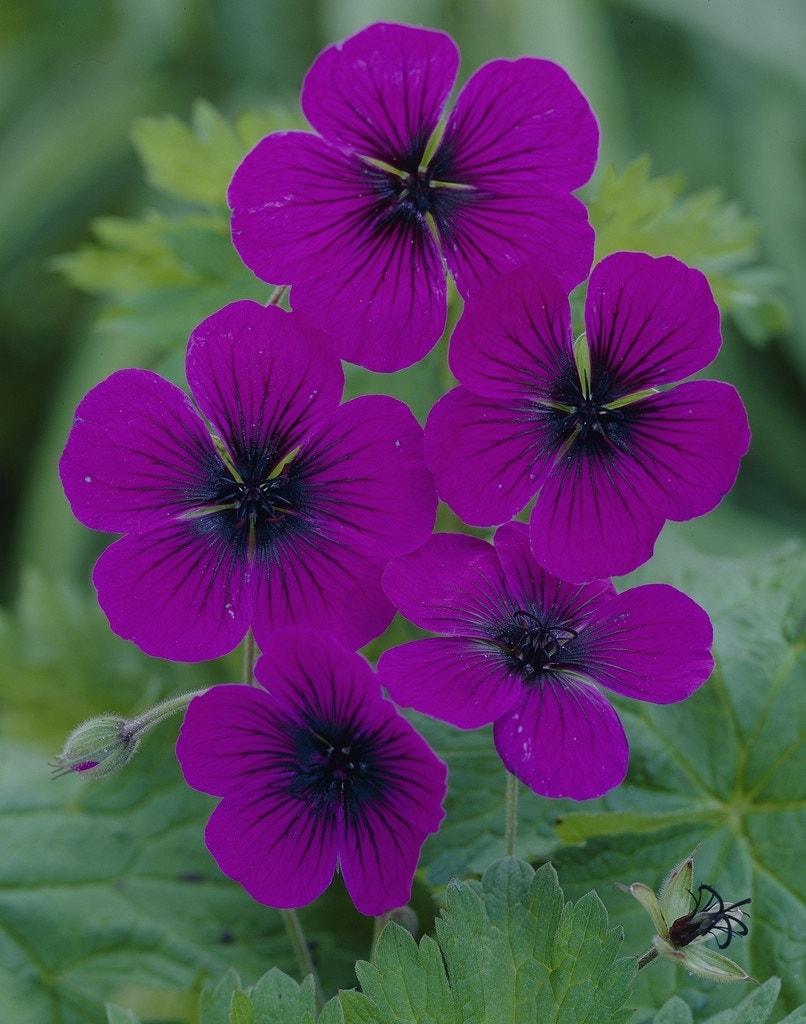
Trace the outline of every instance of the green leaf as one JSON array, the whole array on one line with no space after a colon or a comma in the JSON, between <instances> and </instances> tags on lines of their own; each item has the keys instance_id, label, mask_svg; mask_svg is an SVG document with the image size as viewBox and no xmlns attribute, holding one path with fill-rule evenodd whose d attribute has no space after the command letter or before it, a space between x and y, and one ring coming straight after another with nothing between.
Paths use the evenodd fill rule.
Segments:
<instances>
[{"instance_id":1,"label":"green leaf","mask_svg":"<svg viewBox=\"0 0 806 1024\"><path fill-rule=\"evenodd\" d=\"M230 1007L236 990L241 990L241 983L238 975L234 969L229 969L220 979L215 986L205 985L200 995L199 1008L199 1024L228 1024Z\"/></svg>"},{"instance_id":2,"label":"green leaf","mask_svg":"<svg viewBox=\"0 0 806 1024\"><path fill-rule=\"evenodd\" d=\"M255 1009L249 996L244 992L240 990L235 990L232 995L229 1014L229 1024L255 1024L256 1018Z\"/></svg>"},{"instance_id":3,"label":"green leaf","mask_svg":"<svg viewBox=\"0 0 806 1024\"><path fill-rule=\"evenodd\" d=\"M147 181L153 186L173 196L208 207L226 209L226 190L235 168L247 151L260 137L274 131L302 126L301 117L279 107L263 112L253 112L243 118L234 126L208 102L199 99L193 106L191 126L171 115L137 119L132 130L132 139L145 169Z\"/></svg>"},{"instance_id":4,"label":"green leaf","mask_svg":"<svg viewBox=\"0 0 806 1024\"><path fill-rule=\"evenodd\" d=\"M300 984L278 969L273 968L258 981L250 993L258 1024L299 1024L305 1012L315 1017L316 1009L313 979L309 976Z\"/></svg>"},{"instance_id":5,"label":"green leaf","mask_svg":"<svg viewBox=\"0 0 806 1024\"><path fill-rule=\"evenodd\" d=\"M592 892L575 904L565 903L554 871L548 864L536 872L525 862L508 857L491 864L480 882L452 882L447 889L447 906L437 924L438 943L426 936L417 945L407 932L393 924L386 927L377 946L376 964L360 963L356 969L363 991L339 994L347 1024L442 1024L471 1022L564 1024L582 1020L595 1020L599 1024L627 1021L631 1011L625 1007L636 968L635 961L619 957L621 940L618 930L609 928L604 907Z\"/></svg>"},{"instance_id":6,"label":"green leaf","mask_svg":"<svg viewBox=\"0 0 806 1024\"><path fill-rule=\"evenodd\" d=\"M709 1019L705 1024L764 1024L768 1019L773 1009L780 990L781 984L779 978L770 978L764 984L744 998L740 1004L734 1008L722 1011Z\"/></svg>"},{"instance_id":7,"label":"green leaf","mask_svg":"<svg viewBox=\"0 0 806 1024\"><path fill-rule=\"evenodd\" d=\"M653 1024L693 1024L693 1019L691 1011L686 1003L680 998L675 996L667 1002L653 1018Z\"/></svg>"},{"instance_id":8,"label":"green leaf","mask_svg":"<svg viewBox=\"0 0 806 1024\"><path fill-rule=\"evenodd\" d=\"M589 190L588 201L590 220L596 232L596 261L615 251L643 251L655 255L671 254L703 271L708 277L716 300L723 312L734 314L747 339L759 344L783 332L789 325L789 316L778 290L780 281L769 269L756 267L758 225L742 214L736 204L725 201L718 189L708 189L683 197L683 179L677 176L651 178L649 156L643 156L618 173L611 165L605 168L596 185Z\"/></svg>"},{"instance_id":9,"label":"green leaf","mask_svg":"<svg viewBox=\"0 0 806 1024\"><path fill-rule=\"evenodd\" d=\"M580 893L595 884L615 920L623 921L629 948L641 954L650 941L649 921L611 885L639 881L656 888L671 866L697 848L694 884L711 883L727 901L751 896L748 938L737 938L729 953L751 976L762 979L776 974L783 979L781 1007L789 1011L806 1000L806 977L792 965L806 963L806 880L802 852L806 845L806 723L803 696L806 691L806 646L801 628L806 562L806 552L797 545L745 559L718 558L688 547L683 538L686 526L668 526L654 559L629 581L665 580L693 595L709 612L714 624L716 669L712 678L687 701L667 707L617 700L631 745L631 765L626 783L602 799L563 814L557 832L569 845L551 855L568 889ZM686 996L696 989L686 974L672 965L657 963L641 973L635 996L639 1005L653 1011L674 993ZM713 1013L737 1000L734 988L698 988L698 1006Z\"/></svg>"}]
</instances>

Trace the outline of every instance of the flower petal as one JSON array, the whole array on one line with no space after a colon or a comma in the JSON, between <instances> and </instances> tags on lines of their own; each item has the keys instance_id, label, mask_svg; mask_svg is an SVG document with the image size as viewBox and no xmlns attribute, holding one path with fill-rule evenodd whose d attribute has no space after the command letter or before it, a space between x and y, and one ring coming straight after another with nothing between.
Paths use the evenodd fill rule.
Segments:
<instances>
[{"instance_id":1,"label":"flower petal","mask_svg":"<svg viewBox=\"0 0 806 1024\"><path fill-rule=\"evenodd\" d=\"M461 90L447 124L441 147L449 152L451 169L456 171L456 179L488 187L505 194L513 189L520 194L540 191L569 192L585 184L593 173L596 161L599 135L597 123L590 105L565 70L553 62L533 57L522 57L515 60L496 59L478 68Z\"/></svg>"},{"instance_id":2,"label":"flower petal","mask_svg":"<svg viewBox=\"0 0 806 1024\"><path fill-rule=\"evenodd\" d=\"M478 538L460 534L434 534L423 546L412 552L392 559L387 565L382 578L383 589L402 614L419 627L437 632L468 636L486 636L488 626L497 622L505 584L498 559L492 546Z\"/></svg>"},{"instance_id":3,"label":"flower petal","mask_svg":"<svg viewBox=\"0 0 806 1024\"><path fill-rule=\"evenodd\" d=\"M331 342L298 316L248 300L229 304L206 319L191 333L186 356L187 379L197 403L233 455L259 453L281 460L306 437L326 423L338 406L345 379Z\"/></svg>"},{"instance_id":4,"label":"flower petal","mask_svg":"<svg viewBox=\"0 0 806 1024\"><path fill-rule=\"evenodd\" d=\"M706 278L702 273L669 256L656 258L644 253L619 252L606 257L593 270L588 286L585 310L585 320L592 365L592 387L596 387L597 373L604 372L616 381L617 397L678 381L713 362L720 346L719 312Z\"/></svg>"},{"instance_id":5,"label":"flower petal","mask_svg":"<svg viewBox=\"0 0 806 1024\"><path fill-rule=\"evenodd\" d=\"M659 704L671 703L685 699L710 677L715 663L711 654L713 631L708 614L687 595L666 584L650 584L627 590L600 607L585 631L585 645L591 674L600 685L625 696Z\"/></svg>"},{"instance_id":6,"label":"flower petal","mask_svg":"<svg viewBox=\"0 0 806 1024\"><path fill-rule=\"evenodd\" d=\"M205 842L223 873L239 882L251 897L264 905L281 909L292 909L307 905L319 896L331 882L337 862L337 835L335 829L319 819L302 800L290 798L282 789L276 790L267 784L258 808L254 803L231 798L222 802L214 811L205 830Z\"/></svg>"},{"instance_id":7,"label":"flower petal","mask_svg":"<svg viewBox=\"0 0 806 1024\"><path fill-rule=\"evenodd\" d=\"M295 626L317 628L337 635L345 647L355 650L381 634L393 619L394 608L381 589L380 580L384 562L371 559L338 540L319 537L314 530L306 533L288 533L261 555L252 577L254 592L252 624L257 645L263 650L269 636L277 629Z\"/></svg>"},{"instance_id":8,"label":"flower petal","mask_svg":"<svg viewBox=\"0 0 806 1024\"><path fill-rule=\"evenodd\" d=\"M175 749L187 783L197 789L225 798L212 815L204 835L208 846L222 871L237 881L259 902L278 908L298 907L313 901L330 883L336 866L338 833L333 822L318 817L306 801L295 794L288 780L294 776L293 745L289 740L295 721L269 694L253 687L217 686L190 701Z\"/></svg>"},{"instance_id":9,"label":"flower petal","mask_svg":"<svg viewBox=\"0 0 806 1024\"><path fill-rule=\"evenodd\" d=\"M176 751L186 782L195 789L220 797L247 793L251 798L261 791L268 762L269 735L276 731L277 709L270 696L258 687L229 684L214 686L190 700L177 741Z\"/></svg>"},{"instance_id":10,"label":"flower petal","mask_svg":"<svg viewBox=\"0 0 806 1024\"><path fill-rule=\"evenodd\" d=\"M599 132L590 106L563 69L548 61L527 57L514 61L500 60L488 63L473 74L460 94L434 161L437 176L469 187L458 194L454 215L437 224L446 258L463 296L527 260L541 259L570 290L588 274L593 254L593 232L582 204L567 193L586 182L594 169Z\"/></svg>"},{"instance_id":11,"label":"flower petal","mask_svg":"<svg viewBox=\"0 0 806 1024\"><path fill-rule=\"evenodd\" d=\"M648 505L639 485L644 479L643 471L637 474L633 460L617 456L612 459L600 458L596 452L577 455L572 451L545 480L530 517L530 535L533 553L538 563L553 574L569 581L582 583L601 578L625 574L649 559L665 518L664 511Z\"/></svg>"},{"instance_id":12,"label":"flower petal","mask_svg":"<svg viewBox=\"0 0 806 1024\"><path fill-rule=\"evenodd\" d=\"M378 669L379 679L396 703L464 729L474 729L489 724L507 713L519 697L522 687L517 675L507 670L504 656L491 645L463 637L419 639L386 651L379 658Z\"/></svg>"},{"instance_id":13,"label":"flower petal","mask_svg":"<svg viewBox=\"0 0 806 1024\"><path fill-rule=\"evenodd\" d=\"M436 222L443 252L460 294L465 298L526 262L537 260L550 266L561 284L570 291L587 276L593 256L594 232L588 221L585 205L571 195L532 193L517 195L514 191L501 195L481 192L461 194L461 201L456 201L447 214Z\"/></svg>"},{"instance_id":14,"label":"flower petal","mask_svg":"<svg viewBox=\"0 0 806 1024\"><path fill-rule=\"evenodd\" d=\"M552 678L525 689L521 705L497 721L494 728L495 745L507 769L538 794L552 798L588 799L601 796L621 783L626 775L628 760L628 744L622 725L610 703L591 686L568 679Z\"/></svg>"},{"instance_id":15,"label":"flower petal","mask_svg":"<svg viewBox=\"0 0 806 1024\"><path fill-rule=\"evenodd\" d=\"M380 705L386 714L383 720L383 751L376 769L383 781L372 801L362 804L358 815L345 817L339 862L347 890L360 913L377 916L410 902L412 883L423 843L428 835L437 831L444 816L442 804L446 793L447 769L413 728L389 703L384 701Z\"/></svg>"},{"instance_id":16,"label":"flower petal","mask_svg":"<svg viewBox=\"0 0 806 1024\"><path fill-rule=\"evenodd\" d=\"M442 32L390 23L375 23L349 38L322 51L306 75L301 96L302 109L312 126L332 143L398 167L408 158L419 158L436 127L458 71L459 51L452 39Z\"/></svg>"},{"instance_id":17,"label":"flower petal","mask_svg":"<svg viewBox=\"0 0 806 1024\"><path fill-rule=\"evenodd\" d=\"M245 565L227 539L208 528L210 520L206 517L171 523L143 534L129 534L112 544L98 559L93 575L99 601L114 631L123 638L131 640L148 655L174 660L193 662L217 658L234 649L246 634L252 613L252 594Z\"/></svg>"},{"instance_id":18,"label":"flower petal","mask_svg":"<svg viewBox=\"0 0 806 1024\"><path fill-rule=\"evenodd\" d=\"M520 412L505 402L479 398L460 385L442 397L431 410L425 428L425 458L434 475L438 494L464 522L474 526L495 526L507 521L524 508L537 491L548 460L539 421L529 412Z\"/></svg>"},{"instance_id":19,"label":"flower petal","mask_svg":"<svg viewBox=\"0 0 806 1024\"><path fill-rule=\"evenodd\" d=\"M579 630L600 613L598 609L609 606L609 600L615 596L615 589L608 579L599 579L586 584L568 583L547 572L537 562L532 553L527 524L512 522L500 527L495 534L494 545L504 571L512 608L527 609L533 606L540 611L545 621L558 625L567 624Z\"/></svg>"},{"instance_id":20,"label":"flower petal","mask_svg":"<svg viewBox=\"0 0 806 1024\"><path fill-rule=\"evenodd\" d=\"M274 634L256 667L256 676L291 720L308 723L321 723L321 728L347 726L354 743L369 736L367 774L337 814L334 827L340 865L348 891L360 912L377 916L408 901L422 843L428 834L437 830L444 815L442 804L446 788L446 768L412 727L382 695L378 681L365 660L322 639L320 633L295 630Z\"/></svg>"},{"instance_id":21,"label":"flower petal","mask_svg":"<svg viewBox=\"0 0 806 1024\"><path fill-rule=\"evenodd\" d=\"M699 380L683 383L668 391L644 399L634 404L634 418L630 428L630 444L642 472L635 472L633 486L643 492L646 501L663 512L664 516L674 520L687 520L703 514L714 508L734 484L742 456L747 452L750 441L750 430L744 405L735 388L727 383Z\"/></svg>"},{"instance_id":22,"label":"flower petal","mask_svg":"<svg viewBox=\"0 0 806 1024\"><path fill-rule=\"evenodd\" d=\"M530 262L469 297L451 337L449 352L449 366L459 382L476 395L510 402L516 407L532 406L540 400L554 400L558 382L567 374L575 374L570 306L566 292L555 278L539 264Z\"/></svg>"},{"instance_id":23,"label":"flower petal","mask_svg":"<svg viewBox=\"0 0 806 1024\"><path fill-rule=\"evenodd\" d=\"M309 490L310 517L319 536L332 539L370 557L386 559L419 546L430 536L434 525L437 503L433 479L424 462L422 429L406 404L387 396L371 395L357 398L339 407L329 423L299 456L299 470Z\"/></svg>"},{"instance_id":24,"label":"flower petal","mask_svg":"<svg viewBox=\"0 0 806 1024\"><path fill-rule=\"evenodd\" d=\"M185 392L148 370L129 369L118 371L92 389L80 403L59 467L62 483L75 516L89 528L116 533L145 530L199 506L215 492L210 478L222 467L208 432Z\"/></svg>"},{"instance_id":25,"label":"flower petal","mask_svg":"<svg viewBox=\"0 0 806 1024\"><path fill-rule=\"evenodd\" d=\"M233 241L244 263L265 281L292 284L292 308L306 314L334 339L341 357L379 371L396 370L417 361L431 349L443 332L447 313L446 277L437 245L424 218L401 219L389 205L385 173L315 137L298 131L267 136L243 159L229 187Z\"/></svg>"}]
</instances>

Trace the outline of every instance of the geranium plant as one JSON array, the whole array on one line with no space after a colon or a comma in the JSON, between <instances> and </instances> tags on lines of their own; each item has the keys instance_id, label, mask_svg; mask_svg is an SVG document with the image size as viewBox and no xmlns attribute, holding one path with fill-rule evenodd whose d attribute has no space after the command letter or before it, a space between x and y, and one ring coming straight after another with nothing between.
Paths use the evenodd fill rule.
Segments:
<instances>
[{"instance_id":1,"label":"geranium plant","mask_svg":"<svg viewBox=\"0 0 806 1024\"><path fill-rule=\"evenodd\" d=\"M188 332L183 380L135 366L101 379L79 403L60 461L61 482L76 519L91 529L118 536L97 558L92 579L111 630L152 659L193 664L199 685L131 718L111 713L78 726L53 766L82 786L94 777L135 777L150 728L181 712L173 779L215 799L192 819L199 858L176 878L224 886L248 907L218 932L236 974L210 976L197 1010L205 1024L230 1022L625 1021L652 960L720 981L749 981L752 974L703 944L755 938L755 915L768 922L763 893L724 901L722 876L741 882L742 865L703 850L709 879L694 890L692 857L679 864L659 897L643 882L628 886L657 928L650 955L621 938L618 897L605 910L604 871L583 879L585 851L618 836L617 862L656 880L680 857L677 827L710 832L707 801L691 815L674 772L699 785L699 761L682 752L692 707L732 697L718 648L728 613L682 571L654 575L653 551L666 522L687 522L712 511L732 487L751 439L747 413L732 384L692 378L713 362L721 346L720 314L707 276L676 253L610 252L594 264L595 231L578 190L594 173L600 130L586 98L562 67L536 56L491 61L472 74L450 104L460 56L449 35L429 29L381 22L323 50L304 79L300 105L313 131L280 124L244 152L227 185L233 255L266 284L262 297L232 296ZM298 965L297 981L275 968L259 980L235 939L282 918ZM429 357L441 394L426 407L394 397L396 375ZM575 886L576 902L564 901L551 856ZM135 1019L117 992L109 1021ZM721 720L713 716L706 732L715 749L724 741ZM360 992L340 972L345 956L354 965ZM339 911L313 916L330 900Z\"/></svg>"}]
</instances>

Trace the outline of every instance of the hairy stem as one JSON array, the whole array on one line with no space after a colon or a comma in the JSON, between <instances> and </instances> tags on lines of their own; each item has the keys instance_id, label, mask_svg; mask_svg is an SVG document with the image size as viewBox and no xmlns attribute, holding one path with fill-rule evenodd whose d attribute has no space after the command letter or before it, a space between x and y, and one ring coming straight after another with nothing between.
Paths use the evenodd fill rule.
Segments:
<instances>
[{"instance_id":1,"label":"hairy stem","mask_svg":"<svg viewBox=\"0 0 806 1024\"><path fill-rule=\"evenodd\" d=\"M649 965L658 955L658 950L654 947L653 946L638 958L638 970L642 969Z\"/></svg>"},{"instance_id":2,"label":"hairy stem","mask_svg":"<svg viewBox=\"0 0 806 1024\"><path fill-rule=\"evenodd\" d=\"M282 916L303 977L309 975L313 976L317 1013L322 1010L325 1000L316 969L311 956L309 947L295 910L289 909L280 911Z\"/></svg>"},{"instance_id":3,"label":"hairy stem","mask_svg":"<svg viewBox=\"0 0 806 1024\"><path fill-rule=\"evenodd\" d=\"M518 781L515 776L508 772L507 779L505 805L505 856L514 856L515 843L517 831L517 823Z\"/></svg>"}]
</instances>

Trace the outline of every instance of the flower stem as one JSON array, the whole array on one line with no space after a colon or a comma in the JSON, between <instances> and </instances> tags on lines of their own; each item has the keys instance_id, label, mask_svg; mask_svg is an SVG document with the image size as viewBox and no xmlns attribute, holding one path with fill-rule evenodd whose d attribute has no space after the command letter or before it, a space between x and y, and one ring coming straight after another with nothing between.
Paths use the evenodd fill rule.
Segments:
<instances>
[{"instance_id":1,"label":"flower stem","mask_svg":"<svg viewBox=\"0 0 806 1024\"><path fill-rule=\"evenodd\" d=\"M654 947L652 947L639 957L637 962L639 971L651 963L658 955L658 950Z\"/></svg>"},{"instance_id":2,"label":"flower stem","mask_svg":"<svg viewBox=\"0 0 806 1024\"><path fill-rule=\"evenodd\" d=\"M126 736L127 742L135 739L139 740L140 736L175 713L184 710L193 698L206 692L206 688L190 691L167 699L129 721L126 725Z\"/></svg>"},{"instance_id":3,"label":"flower stem","mask_svg":"<svg viewBox=\"0 0 806 1024\"><path fill-rule=\"evenodd\" d=\"M243 681L248 685L255 685L254 674L254 668L256 651L253 633L250 628L247 632L244 643L243 662Z\"/></svg>"},{"instance_id":4,"label":"flower stem","mask_svg":"<svg viewBox=\"0 0 806 1024\"><path fill-rule=\"evenodd\" d=\"M376 959L377 944L382 931L389 920L389 914L383 914L374 918L373 932L371 944L370 957L370 961L374 966Z\"/></svg>"},{"instance_id":5,"label":"flower stem","mask_svg":"<svg viewBox=\"0 0 806 1024\"><path fill-rule=\"evenodd\" d=\"M289 909L280 911L284 921L288 935L298 961L303 976L312 975L314 985L317 1014L321 1011L325 1003L325 999L314 963L311 956L309 947L295 910Z\"/></svg>"},{"instance_id":6,"label":"flower stem","mask_svg":"<svg viewBox=\"0 0 806 1024\"><path fill-rule=\"evenodd\" d=\"M507 780L505 806L505 856L513 856L517 831L517 823L518 781L515 776L507 771Z\"/></svg>"},{"instance_id":7,"label":"flower stem","mask_svg":"<svg viewBox=\"0 0 806 1024\"><path fill-rule=\"evenodd\" d=\"M268 306L277 305L281 302L288 290L288 286L283 285L274 289L268 300L267 304Z\"/></svg>"}]
</instances>

